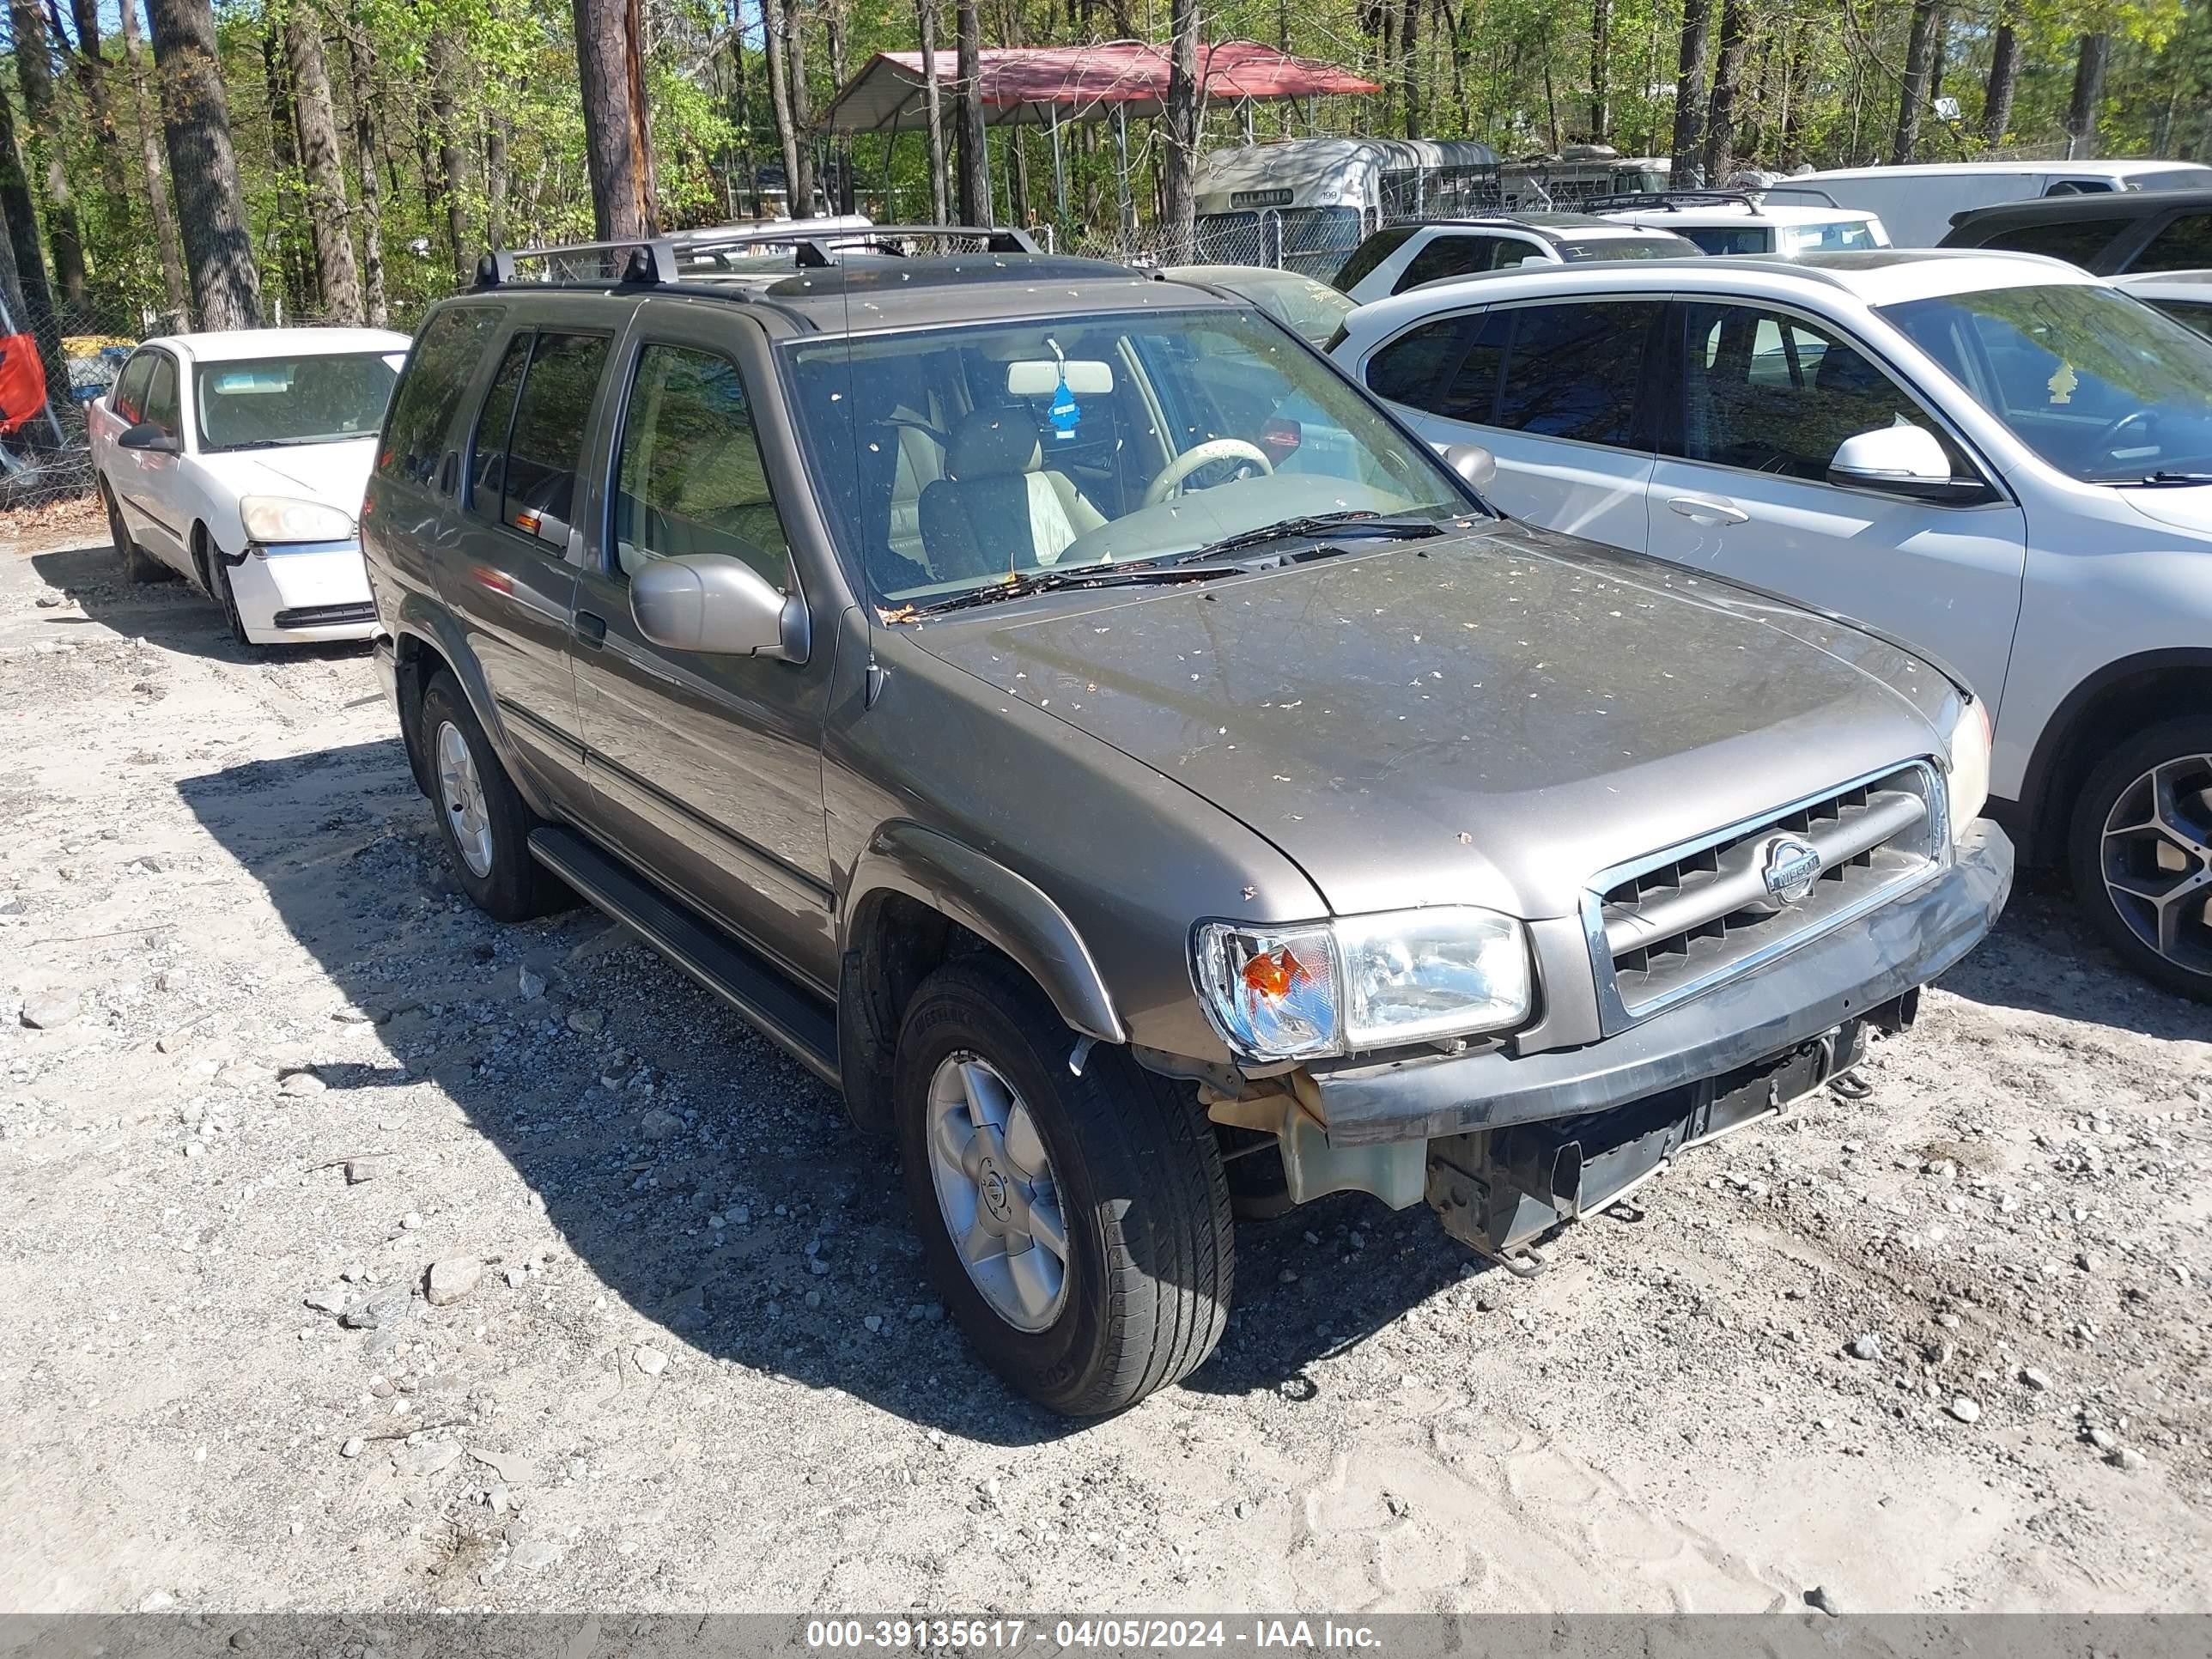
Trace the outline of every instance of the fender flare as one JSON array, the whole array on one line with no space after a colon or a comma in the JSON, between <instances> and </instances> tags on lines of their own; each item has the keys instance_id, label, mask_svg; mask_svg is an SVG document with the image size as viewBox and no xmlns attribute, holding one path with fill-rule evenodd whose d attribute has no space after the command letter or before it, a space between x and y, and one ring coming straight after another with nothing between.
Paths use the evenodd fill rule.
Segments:
<instances>
[{"instance_id":1,"label":"fender flare","mask_svg":"<svg viewBox=\"0 0 2212 1659\"><path fill-rule=\"evenodd\" d=\"M480 665L466 644L456 619L441 605L417 592L403 595L393 623L395 651L409 637L421 641L453 674L511 782L533 812L546 817L548 809L526 768L520 764ZM403 744L413 761L417 740L416 733L402 731Z\"/></svg>"},{"instance_id":2,"label":"fender flare","mask_svg":"<svg viewBox=\"0 0 2212 1659\"><path fill-rule=\"evenodd\" d=\"M1010 868L948 836L911 823L897 823L879 830L854 864L840 918L840 955L851 948L852 923L872 896L888 891L910 897L975 933L1018 963L1045 993L1066 1025L1081 1035L1120 1046L1127 1036L1100 970L1074 924L1043 890Z\"/></svg>"},{"instance_id":3,"label":"fender flare","mask_svg":"<svg viewBox=\"0 0 2212 1659\"><path fill-rule=\"evenodd\" d=\"M2212 671L2212 647L2174 647L2144 651L2107 663L2086 676L2055 708L2038 737L2022 775L2020 805L2026 835L2022 857L2045 857L2046 838L2063 839L2068 804L2052 795L2053 775L2082 735L2079 725L2090 704L2112 687L2135 677L2175 670Z\"/></svg>"}]
</instances>

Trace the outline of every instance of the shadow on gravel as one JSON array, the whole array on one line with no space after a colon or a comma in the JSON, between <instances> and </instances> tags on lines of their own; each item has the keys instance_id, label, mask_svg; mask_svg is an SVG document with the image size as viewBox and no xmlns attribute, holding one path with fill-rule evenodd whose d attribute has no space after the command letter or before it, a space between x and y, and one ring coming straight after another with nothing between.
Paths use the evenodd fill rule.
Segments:
<instances>
[{"instance_id":1,"label":"shadow on gravel","mask_svg":"<svg viewBox=\"0 0 2212 1659\"><path fill-rule=\"evenodd\" d=\"M29 562L34 572L51 588L75 598L85 615L49 617L55 639L82 638L90 629L104 628L123 639L142 638L163 649L241 665L260 660L260 652L242 647L233 639L220 608L195 586L181 578L137 585L126 579L111 544L104 542L33 555ZM340 659L366 654L366 641L264 647L291 659Z\"/></svg>"},{"instance_id":2,"label":"shadow on gravel","mask_svg":"<svg viewBox=\"0 0 2212 1659\"><path fill-rule=\"evenodd\" d=\"M1942 989L1975 1002L2113 1026L2160 1040L2203 1040L2212 1030L2212 1014L2202 1006L2164 991L2138 976L2094 936L2078 915L2068 881L2055 871L2022 872L2004 914L1993 934L1940 981Z\"/></svg>"}]
</instances>

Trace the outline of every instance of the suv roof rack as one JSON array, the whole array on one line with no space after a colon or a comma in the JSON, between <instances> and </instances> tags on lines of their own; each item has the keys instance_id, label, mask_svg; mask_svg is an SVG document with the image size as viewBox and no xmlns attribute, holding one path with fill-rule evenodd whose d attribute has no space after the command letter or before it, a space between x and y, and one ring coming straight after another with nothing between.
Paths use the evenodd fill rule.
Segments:
<instances>
[{"instance_id":1,"label":"suv roof rack","mask_svg":"<svg viewBox=\"0 0 2212 1659\"><path fill-rule=\"evenodd\" d=\"M1759 194L1789 193L1814 198L1823 205L1841 210L1844 207L1825 188L1814 185L1793 183L1784 180L1762 188Z\"/></svg>"},{"instance_id":2,"label":"suv roof rack","mask_svg":"<svg viewBox=\"0 0 2212 1659\"><path fill-rule=\"evenodd\" d=\"M1585 203L1581 210L1591 213L1649 209L1676 212L1686 206L1740 204L1755 215L1759 206L1756 193L1748 191L1713 189L1684 189L1657 191L1626 192L1594 197Z\"/></svg>"},{"instance_id":3,"label":"suv roof rack","mask_svg":"<svg viewBox=\"0 0 2212 1659\"><path fill-rule=\"evenodd\" d=\"M805 221L779 221L749 225L712 227L655 237L574 243L534 248L492 250L479 258L474 287L482 290L514 284L519 267L528 263L596 259L599 271L586 277L551 276L546 281L603 283L617 285L658 285L681 283L686 275L679 263L684 256L750 248L792 248L802 268L831 265L830 247L859 244L903 253L896 244L926 239L980 240L991 252L1034 254L1042 252L1029 234L1018 228L933 225L845 226L809 229Z\"/></svg>"}]
</instances>

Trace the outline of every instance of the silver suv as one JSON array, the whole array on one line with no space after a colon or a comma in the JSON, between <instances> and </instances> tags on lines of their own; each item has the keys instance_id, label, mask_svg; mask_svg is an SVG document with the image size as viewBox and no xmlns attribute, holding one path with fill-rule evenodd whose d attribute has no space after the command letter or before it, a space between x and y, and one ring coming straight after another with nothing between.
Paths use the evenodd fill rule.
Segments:
<instances>
[{"instance_id":1,"label":"silver suv","mask_svg":"<svg viewBox=\"0 0 2212 1659\"><path fill-rule=\"evenodd\" d=\"M810 267L768 289L699 276L698 241L604 250L622 279L523 285L496 259L479 290L433 308L396 392L363 514L385 675L463 887L492 915L520 919L579 894L625 920L838 1091L862 1130L896 1136L916 1224L949 1306L984 1357L1025 1394L1068 1413L1114 1411L1200 1364L1223 1329L1233 1274L1232 1212L1267 1213L1340 1189L1435 1206L1455 1236L1526 1271L1526 1242L1856 1064L1869 1030L1909 1024L1919 988L1983 937L2008 889L2009 844L1979 816L1988 732L1979 704L1924 659L1796 609L1498 517L1480 499L1481 452L1442 458L1293 334L1248 303L1104 264L1040 257L1003 234L933 232L973 252Z\"/></svg>"}]
</instances>

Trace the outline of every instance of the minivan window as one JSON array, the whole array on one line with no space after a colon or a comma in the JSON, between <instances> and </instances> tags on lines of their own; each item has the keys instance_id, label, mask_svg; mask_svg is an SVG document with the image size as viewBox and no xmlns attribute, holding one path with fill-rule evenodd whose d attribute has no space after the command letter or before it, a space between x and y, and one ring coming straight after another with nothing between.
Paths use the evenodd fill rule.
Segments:
<instances>
[{"instance_id":1,"label":"minivan window","mask_svg":"<svg viewBox=\"0 0 2212 1659\"><path fill-rule=\"evenodd\" d=\"M1882 369L1854 345L1803 319L1743 304L1703 301L1685 306L1686 351L1682 368L1684 402L1680 422L1661 422L1662 450L1687 460L1824 482L1836 450L1847 437L1893 424L1919 425L1954 451L1948 436ZM1963 457L1953 453L1954 472L1963 469Z\"/></svg>"},{"instance_id":2,"label":"minivan window","mask_svg":"<svg viewBox=\"0 0 2212 1659\"><path fill-rule=\"evenodd\" d=\"M418 337L412 357L392 397L378 460L378 471L402 476L425 486L435 480L448 431L502 313L502 307L467 304L433 314Z\"/></svg>"},{"instance_id":3,"label":"minivan window","mask_svg":"<svg viewBox=\"0 0 2212 1659\"><path fill-rule=\"evenodd\" d=\"M2045 287L2016 287L1899 303L1881 308L1881 313L1940 364L1965 390L2046 462L2084 483L2123 484L2212 473L2212 342L2157 311L2100 283L2071 283Z\"/></svg>"},{"instance_id":4,"label":"minivan window","mask_svg":"<svg viewBox=\"0 0 2212 1659\"><path fill-rule=\"evenodd\" d=\"M2194 213L2179 217L2162 228L2129 266L2131 270L2141 272L2212 269L2212 213Z\"/></svg>"},{"instance_id":5,"label":"minivan window","mask_svg":"<svg viewBox=\"0 0 2212 1659\"><path fill-rule=\"evenodd\" d=\"M2088 269L2118 234L2129 228L2132 222L2123 218L2063 219L2025 225L1995 234L1980 245L1991 249L2045 254Z\"/></svg>"},{"instance_id":6,"label":"minivan window","mask_svg":"<svg viewBox=\"0 0 2212 1659\"><path fill-rule=\"evenodd\" d=\"M789 542L770 492L750 404L735 363L717 354L667 344L649 344L641 351L625 410L613 503L614 548L619 574L632 575L649 559L714 553L742 559L780 590L790 585Z\"/></svg>"}]
</instances>

